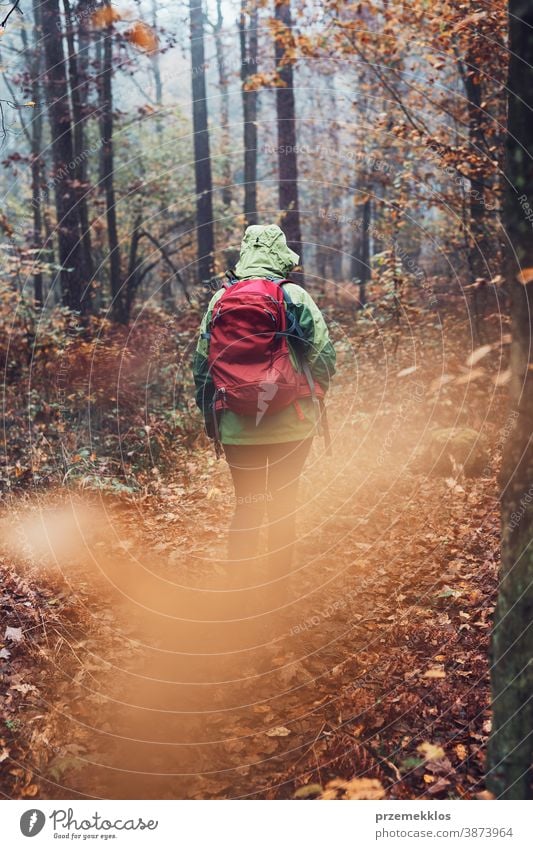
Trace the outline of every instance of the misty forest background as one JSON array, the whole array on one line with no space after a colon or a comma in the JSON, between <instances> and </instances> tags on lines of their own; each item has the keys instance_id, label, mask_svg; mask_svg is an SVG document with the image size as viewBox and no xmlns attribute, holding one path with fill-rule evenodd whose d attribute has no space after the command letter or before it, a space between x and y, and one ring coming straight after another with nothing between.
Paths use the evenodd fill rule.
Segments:
<instances>
[{"instance_id":1,"label":"misty forest background","mask_svg":"<svg viewBox=\"0 0 533 849\"><path fill-rule=\"evenodd\" d=\"M333 415L356 396L349 437L358 443L373 431L380 442L369 462L385 455L404 430L415 460L402 473L414 492L423 477L422 504L460 500L462 523L474 538L490 520L492 552L471 549L475 567L458 590L448 574L438 605L469 597L477 612L458 609L455 633L470 641L468 659L484 657L477 703L461 705L463 726L479 721L469 738L455 738L451 751L424 739L400 726L395 746L407 734L412 743L411 761L390 755L385 719L363 733L386 736L383 744L358 739L359 754L330 756L330 775L355 784L330 786L312 767L279 766L280 795L365 795L467 797L482 793L521 798L531 794L531 666L531 489L533 400L528 285L532 280L531 198L533 14L526 0L409 0L351 2L299 0L220 0L101 2L90 0L21 0L5 5L0 41L1 245L0 303L3 427L0 489L8 518L15 502L28 504L59 487L159 512L178 474L180 502L202 499L202 510L218 495L211 481L198 477L211 451L194 405L190 363L201 313L235 259L247 224L277 222L303 260L295 279L307 287L326 315L338 352L339 374L332 398ZM6 795L46 795L38 776L69 777L81 749L47 758L28 776L23 753L5 776ZM21 613L9 590L3 661L6 683L17 650L22 666L34 656L13 633ZM23 723L7 716L2 745L27 751ZM428 677L447 705L457 684L438 672ZM489 706L489 625L497 603L497 627L492 644L493 711ZM499 493L503 510L503 578L498 602ZM413 379L423 386L424 402L404 402L404 386ZM3 703L5 712L21 710L19 678ZM4 555L7 586L19 586L12 555ZM236 789L225 785L203 794L230 796ZM371 412L387 397L374 432ZM332 746L324 723L316 741Z\"/></svg>"}]
</instances>

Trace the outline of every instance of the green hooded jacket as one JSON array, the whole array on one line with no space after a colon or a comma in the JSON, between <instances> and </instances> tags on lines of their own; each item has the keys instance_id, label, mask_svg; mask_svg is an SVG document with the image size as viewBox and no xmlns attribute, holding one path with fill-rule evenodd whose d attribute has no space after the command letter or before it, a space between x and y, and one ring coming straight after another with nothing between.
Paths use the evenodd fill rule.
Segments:
<instances>
[{"instance_id":1,"label":"green hooded jacket","mask_svg":"<svg viewBox=\"0 0 533 849\"><path fill-rule=\"evenodd\" d=\"M226 410L221 413L219 426L221 442L227 444L269 444L304 440L317 434L316 415L311 398L300 398L297 406L292 405L270 416L264 416L257 425L255 416L242 416ZM241 246L240 257L235 269L238 280L264 277L282 279L297 265L300 257L287 246L285 235L277 225L255 225L247 228ZM286 309L293 312L308 342L306 359L314 378L326 392L331 378L335 372L335 351L330 341L327 326L319 309L307 291L295 283L287 283L284 288L293 303L286 305ZM208 368L209 339L208 333L214 306L225 290L221 289L214 293L201 323L199 336L193 361L193 371L196 389L196 403L203 412L207 429L210 434L211 403L214 387ZM296 356L291 349L291 359L295 368L299 368Z\"/></svg>"}]
</instances>

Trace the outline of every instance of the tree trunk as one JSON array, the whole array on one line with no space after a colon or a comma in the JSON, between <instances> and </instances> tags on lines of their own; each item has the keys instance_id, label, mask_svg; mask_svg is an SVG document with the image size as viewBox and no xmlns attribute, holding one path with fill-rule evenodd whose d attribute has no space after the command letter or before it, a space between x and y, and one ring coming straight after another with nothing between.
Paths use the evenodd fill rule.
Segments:
<instances>
[{"instance_id":1,"label":"tree trunk","mask_svg":"<svg viewBox=\"0 0 533 849\"><path fill-rule=\"evenodd\" d=\"M74 152L72 126L59 6L58 0L43 0L41 7L45 57L45 87L48 103L52 139L53 173L56 207L60 270L59 274L63 303L71 309L85 314L90 310L90 295L88 287L84 285L83 255L80 240L81 234L76 192L70 170L74 160Z\"/></svg>"},{"instance_id":2,"label":"tree trunk","mask_svg":"<svg viewBox=\"0 0 533 849\"><path fill-rule=\"evenodd\" d=\"M467 229L465 236L467 243L467 262L472 284L477 280L487 281L494 275L490 268L490 244L485 193L485 185L487 178L487 143L485 135L487 116L482 105L484 94L478 68L479 59L476 47L476 35L473 33L471 43L465 54L464 64L459 61L459 69L464 85L468 111L468 134L470 150L469 163L469 176L470 188L467 206ZM473 287L472 294L472 309L474 320L474 332L477 345L486 341L482 319L486 308L487 288L485 283ZM485 11L482 3L473 3L473 11L481 14Z\"/></svg>"},{"instance_id":3,"label":"tree trunk","mask_svg":"<svg viewBox=\"0 0 533 849\"><path fill-rule=\"evenodd\" d=\"M35 252L34 261L39 265L42 260L41 252L42 244L41 184L41 158L42 136L42 121L39 115L32 123L31 181L33 221L33 228L32 247ZM41 308L44 302L43 279L42 271L38 270L33 274L34 294L34 303L37 308ZM32 97L38 97L38 82L35 86L32 81Z\"/></svg>"},{"instance_id":4,"label":"tree trunk","mask_svg":"<svg viewBox=\"0 0 533 849\"><path fill-rule=\"evenodd\" d=\"M92 281L94 274L87 192L87 154L85 136L85 124L86 118L84 103L88 97L87 74L88 61L87 52L88 48L86 12L87 6L86 0L78 4L78 9L81 14L79 20L79 28L78 51L75 43L74 28L69 0L63 0L66 26L66 33L69 57L68 65L73 119L74 123L73 139L74 143L75 178L78 182L78 206L80 221L84 266L86 279Z\"/></svg>"},{"instance_id":5,"label":"tree trunk","mask_svg":"<svg viewBox=\"0 0 533 849\"><path fill-rule=\"evenodd\" d=\"M158 108L155 120L155 126L158 136L162 138L163 130L162 110L163 102L163 81L161 73L160 55L157 49L151 58L151 64L154 78L155 100ZM173 290L171 277L166 277L161 284L161 298L164 308L173 313L177 307ZM133 276L129 272L126 287L126 311L129 316L134 295L138 287L137 281L138 273ZM157 0L151 0L152 26L156 33L158 25L158 13ZM137 249L138 233L140 222L134 226L130 248L130 268L132 249L134 254ZM160 218L163 222L168 216L167 206L163 198L160 204Z\"/></svg>"},{"instance_id":6,"label":"tree trunk","mask_svg":"<svg viewBox=\"0 0 533 849\"><path fill-rule=\"evenodd\" d=\"M217 0L217 19L214 29L214 33L221 98L220 119L222 138L221 142L223 166L223 175L222 200L225 207L230 207L232 199L232 174L231 151L229 127L229 89L225 58L225 48L223 36L223 17L221 0Z\"/></svg>"},{"instance_id":7,"label":"tree trunk","mask_svg":"<svg viewBox=\"0 0 533 849\"><path fill-rule=\"evenodd\" d=\"M99 92L99 98L100 102L98 107L100 120L100 130L101 128L101 105L102 97L101 90L104 61L103 57L104 53L103 47L104 41L104 34L102 29L98 29L94 36L95 43L94 60L94 73L97 81ZM103 137L101 134L98 162L98 183L101 187L104 173L104 154Z\"/></svg>"},{"instance_id":8,"label":"tree trunk","mask_svg":"<svg viewBox=\"0 0 533 849\"><path fill-rule=\"evenodd\" d=\"M204 46L204 21L202 0L190 0L191 73L192 83L194 148L196 200L197 250L197 273L200 281L209 280L214 274L214 242L211 168L206 91Z\"/></svg>"},{"instance_id":9,"label":"tree trunk","mask_svg":"<svg viewBox=\"0 0 533 849\"><path fill-rule=\"evenodd\" d=\"M246 86L250 77L257 72L258 52L258 14L256 2L252 0L252 7L249 13L249 26L246 25L247 11L249 4L246 0L242 0L239 24L241 59L241 80L244 130L244 215L247 226L258 224L257 199L257 124L258 90L247 90Z\"/></svg>"},{"instance_id":10,"label":"tree trunk","mask_svg":"<svg viewBox=\"0 0 533 849\"><path fill-rule=\"evenodd\" d=\"M357 279L359 286L359 306L362 307L366 304L366 287L369 282L371 277L370 270L370 236L371 214L371 199L368 194L362 205L361 210L362 215L361 222L361 230L357 232L352 260L352 264L351 273L353 278Z\"/></svg>"},{"instance_id":11,"label":"tree trunk","mask_svg":"<svg viewBox=\"0 0 533 849\"><path fill-rule=\"evenodd\" d=\"M109 253L110 286L112 301L112 316L115 321L125 323L128 319L125 309L125 301L122 289L121 260L118 236L114 179L113 105L112 95L113 31L113 25L110 21L103 31L103 67L101 79L101 92L102 96L101 111L102 171L102 184L105 192Z\"/></svg>"},{"instance_id":12,"label":"tree trunk","mask_svg":"<svg viewBox=\"0 0 533 849\"><path fill-rule=\"evenodd\" d=\"M161 112L163 101L163 85L161 71L159 50L156 50L151 57L151 65L154 78L155 99L158 109L155 123L156 131L160 137L163 131L163 126L161 118ZM157 9L157 0L151 0L152 25L155 33L157 31L158 24Z\"/></svg>"},{"instance_id":13,"label":"tree trunk","mask_svg":"<svg viewBox=\"0 0 533 849\"><path fill-rule=\"evenodd\" d=\"M533 181L533 8L529 0L509 0L509 27L508 130L506 144L506 183L503 221L508 240L506 263L506 275L511 301L512 342L511 351L511 404L510 419L514 420L514 428L505 445L501 477L502 489L502 571L492 639L492 691L493 725L488 752L487 786L500 799L523 799L532 797L531 770L533 750L533 487L530 480L533 461L533 291L530 281L533 274L533 199L531 192Z\"/></svg>"},{"instance_id":14,"label":"tree trunk","mask_svg":"<svg viewBox=\"0 0 533 849\"><path fill-rule=\"evenodd\" d=\"M279 204L282 213L280 224L286 235L289 246L300 255L300 265L303 261L298 196L298 172L296 143L295 104L293 81L293 68L290 60L285 59L284 39L292 40L292 21L290 0L282 0L276 5L275 18L284 28L284 32L276 38L275 52L276 64L281 83L276 90L278 136ZM300 274L298 282L303 283L303 278Z\"/></svg>"},{"instance_id":15,"label":"tree trunk","mask_svg":"<svg viewBox=\"0 0 533 849\"><path fill-rule=\"evenodd\" d=\"M42 154L43 112L39 105L35 116L31 123L31 182L33 226L32 245L35 261L38 265L42 261L41 250L43 246L42 231L43 227L42 216ZM29 67L31 82L31 100L36 104L40 104L41 98L41 89L40 84L42 60L42 32L40 12L40 4L37 0L33 0L34 36L31 51L25 33L23 37L24 48L31 57ZM33 274L34 294L34 301L36 308L42 308L44 300L43 273L39 270Z\"/></svg>"},{"instance_id":16,"label":"tree trunk","mask_svg":"<svg viewBox=\"0 0 533 849\"><path fill-rule=\"evenodd\" d=\"M486 209L484 193L484 168L480 161L471 165L470 173L469 234L470 249L468 257L470 270L474 279L490 276L487 265L487 253L488 247L485 217ZM469 139L473 157L482 158L483 142L483 113L480 107L482 100L482 91L480 82L472 76L471 69L467 67L464 80L465 89L468 102L469 124Z\"/></svg>"}]
</instances>

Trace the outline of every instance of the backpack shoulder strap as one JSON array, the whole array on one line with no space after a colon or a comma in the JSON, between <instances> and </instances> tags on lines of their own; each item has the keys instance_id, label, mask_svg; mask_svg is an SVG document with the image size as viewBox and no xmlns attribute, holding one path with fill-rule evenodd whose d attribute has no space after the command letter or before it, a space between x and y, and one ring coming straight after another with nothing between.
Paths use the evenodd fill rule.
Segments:
<instances>
[{"instance_id":1,"label":"backpack shoulder strap","mask_svg":"<svg viewBox=\"0 0 533 849\"><path fill-rule=\"evenodd\" d=\"M294 312L294 311L287 309L295 305L291 298L289 292L285 289L285 284L293 282L289 280L285 279L278 282L282 292L287 311L288 324L286 334L295 337L305 345L307 345L307 340L303 331Z\"/></svg>"},{"instance_id":2,"label":"backpack shoulder strap","mask_svg":"<svg viewBox=\"0 0 533 849\"><path fill-rule=\"evenodd\" d=\"M289 280L283 280L278 283L282 291L285 303L287 307L288 324L286 335L295 336L301 341L304 349L308 345L308 341L296 316L293 311L288 309L288 307L294 305L289 293L284 287L286 283L293 282ZM303 352L304 351L296 352L303 373L307 381L311 395L317 423L320 427L322 423L322 411L319 399L316 394L315 383L311 370ZM329 454L329 435L326 439Z\"/></svg>"}]
</instances>

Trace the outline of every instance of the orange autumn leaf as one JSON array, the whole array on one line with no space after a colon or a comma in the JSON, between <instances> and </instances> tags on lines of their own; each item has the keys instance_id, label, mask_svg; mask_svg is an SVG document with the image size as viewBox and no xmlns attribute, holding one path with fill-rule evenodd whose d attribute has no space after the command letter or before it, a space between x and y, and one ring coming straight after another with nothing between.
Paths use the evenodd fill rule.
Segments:
<instances>
[{"instance_id":1,"label":"orange autumn leaf","mask_svg":"<svg viewBox=\"0 0 533 849\"><path fill-rule=\"evenodd\" d=\"M521 284L526 285L533 282L533 268L525 268L517 275L517 279Z\"/></svg>"},{"instance_id":2,"label":"orange autumn leaf","mask_svg":"<svg viewBox=\"0 0 533 849\"><path fill-rule=\"evenodd\" d=\"M143 22L137 21L133 26L126 34L126 38L133 44L142 50L148 53L154 53L158 48L158 40L156 35L152 28Z\"/></svg>"},{"instance_id":3,"label":"orange autumn leaf","mask_svg":"<svg viewBox=\"0 0 533 849\"><path fill-rule=\"evenodd\" d=\"M259 89L262 87L286 87L286 83L281 78L277 72L264 72L262 73L258 73L248 76L248 77L244 86L244 90L249 91L254 91Z\"/></svg>"},{"instance_id":4,"label":"orange autumn leaf","mask_svg":"<svg viewBox=\"0 0 533 849\"><path fill-rule=\"evenodd\" d=\"M92 16L92 22L95 27L102 28L121 19L121 14L110 6L103 6L95 11Z\"/></svg>"}]
</instances>

